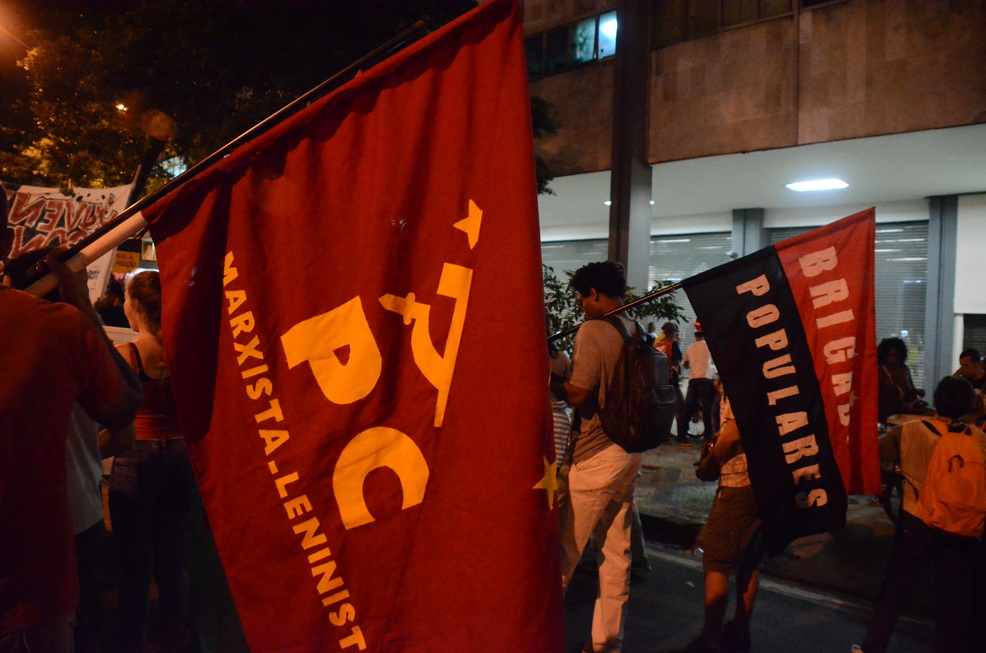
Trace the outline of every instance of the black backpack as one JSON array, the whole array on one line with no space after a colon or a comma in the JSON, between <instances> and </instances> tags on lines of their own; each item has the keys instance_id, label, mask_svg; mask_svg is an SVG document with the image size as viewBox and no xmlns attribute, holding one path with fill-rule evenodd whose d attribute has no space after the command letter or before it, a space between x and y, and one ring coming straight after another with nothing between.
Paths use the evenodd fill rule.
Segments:
<instances>
[{"instance_id":1,"label":"black backpack","mask_svg":"<svg viewBox=\"0 0 986 653\"><path fill-rule=\"evenodd\" d=\"M598 410L602 428L608 437L629 453L642 452L657 447L669 438L675 413L676 392L670 382L670 368L667 357L664 353L654 348L639 324L635 322L635 333L631 336L622 320L615 316L606 316L602 319L614 326L624 340L624 345L605 396L605 405Z\"/></svg>"}]
</instances>

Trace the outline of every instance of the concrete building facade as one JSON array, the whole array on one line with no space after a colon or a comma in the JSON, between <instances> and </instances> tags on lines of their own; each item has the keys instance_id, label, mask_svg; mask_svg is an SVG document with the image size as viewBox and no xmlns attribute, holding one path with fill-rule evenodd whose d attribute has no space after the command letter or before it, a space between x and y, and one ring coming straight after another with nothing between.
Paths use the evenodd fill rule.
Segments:
<instances>
[{"instance_id":1,"label":"concrete building facade","mask_svg":"<svg viewBox=\"0 0 986 653\"><path fill-rule=\"evenodd\" d=\"M634 286L683 277L874 205L877 210L878 337L900 336L910 345L912 372L928 387L957 367L957 353L967 346L986 349L986 296L979 262L986 248L986 1L971 0L523 0L523 12L531 91L549 102L560 125L557 134L538 140L537 151L557 175L551 195L540 197L543 258L559 272L613 253L608 243L620 234L650 249L644 269L631 257L627 262ZM646 80L642 157L651 174L624 199L610 170L620 176L627 153L612 137L627 113L615 93L622 80ZM788 191L785 183L830 177L844 179L849 188L811 193ZM648 58L635 69L619 61L643 37ZM639 210L644 200L650 221L629 221L614 213ZM646 22L647 30L630 29L617 18Z\"/></svg>"}]
</instances>

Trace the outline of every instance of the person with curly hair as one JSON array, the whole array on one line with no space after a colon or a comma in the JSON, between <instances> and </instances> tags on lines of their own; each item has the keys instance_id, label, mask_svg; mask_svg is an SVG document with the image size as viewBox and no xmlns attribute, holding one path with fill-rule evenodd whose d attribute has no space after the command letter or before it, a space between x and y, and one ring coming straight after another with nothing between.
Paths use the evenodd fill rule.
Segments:
<instances>
[{"instance_id":1,"label":"person with curly hair","mask_svg":"<svg viewBox=\"0 0 986 653\"><path fill-rule=\"evenodd\" d=\"M905 362L907 358L907 345L899 338L893 337L882 340L878 345L877 354L879 369L878 420L885 424L890 416L898 414L923 414L928 405L922 400L924 390L915 389L909 368Z\"/></svg>"}]
</instances>

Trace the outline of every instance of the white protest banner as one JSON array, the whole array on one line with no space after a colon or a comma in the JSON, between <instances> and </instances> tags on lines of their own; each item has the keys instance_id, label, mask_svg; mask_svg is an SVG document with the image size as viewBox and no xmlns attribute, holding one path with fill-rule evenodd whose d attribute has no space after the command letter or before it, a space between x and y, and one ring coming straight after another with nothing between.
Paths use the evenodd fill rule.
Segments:
<instances>
[{"instance_id":1,"label":"white protest banner","mask_svg":"<svg viewBox=\"0 0 986 653\"><path fill-rule=\"evenodd\" d=\"M8 226L14 230L13 247L9 256L14 257L21 253L58 245L74 245L118 215L127 205L132 185L101 189L88 189L84 188L64 189L14 185L4 182L3 187L9 205ZM114 255L112 251L88 265L88 284L91 301L95 301L103 292L110 277Z\"/></svg>"}]
</instances>

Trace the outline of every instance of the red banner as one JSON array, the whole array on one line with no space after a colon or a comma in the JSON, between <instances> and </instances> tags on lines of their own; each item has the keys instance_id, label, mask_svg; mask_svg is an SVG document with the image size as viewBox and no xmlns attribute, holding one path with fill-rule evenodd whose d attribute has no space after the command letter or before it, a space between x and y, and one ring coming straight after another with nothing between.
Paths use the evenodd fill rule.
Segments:
<instances>
[{"instance_id":1,"label":"red banner","mask_svg":"<svg viewBox=\"0 0 986 653\"><path fill-rule=\"evenodd\" d=\"M558 651L563 642L553 458L546 398L547 371L532 141L521 25L515 1L493 0L362 75L229 157L149 210L164 287L163 330L184 429L225 570L253 651Z\"/></svg>"},{"instance_id":2,"label":"red banner","mask_svg":"<svg viewBox=\"0 0 986 653\"><path fill-rule=\"evenodd\" d=\"M874 296L874 213L870 209L685 280L683 285L701 323L741 433L752 485L761 511L768 550L776 555L797 537L835 530L844 526L849 494L879 494L880 484L876 421L877 395Z\"/></svg>"},{"instance_id":3,"label":"red banner","mask_svg":"<svg viewBox=\"0 0 986 653\"><path fill-rule=\"evenodd\" d=\"M874 269L875 214L873 208L775 245L799 311L821 391L832 449L847 491L851 494L879 495L881 491L878 447L876 434L878 390L875 326Z\"/></svg>"}]
</instances>

